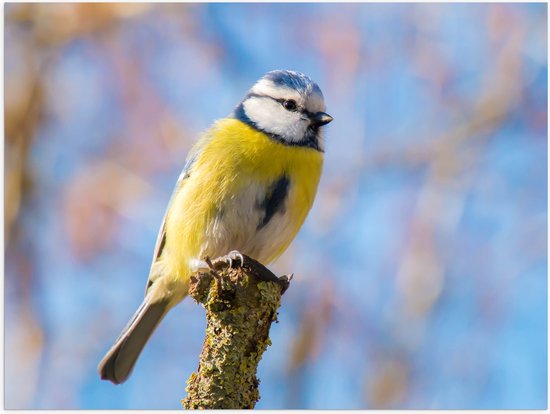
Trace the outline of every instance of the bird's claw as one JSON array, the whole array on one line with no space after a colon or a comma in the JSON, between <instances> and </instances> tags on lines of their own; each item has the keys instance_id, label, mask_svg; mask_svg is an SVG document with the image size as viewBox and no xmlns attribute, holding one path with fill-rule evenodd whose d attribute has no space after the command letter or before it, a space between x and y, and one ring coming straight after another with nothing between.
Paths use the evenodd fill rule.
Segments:
<instances>
[{"instance_id":1,"label":"bird's claw","mask_svg":"<svg viewBox=\"0 0 550 414\"><path fill-rule=\"evenodd\" d=\"M234 250L230 252L225 256L223 258L226 263L228 263L228 267L231 268L233 267L233 261L240 260L240 265L237 267L242 267L244 264L244 258L242 254L238 251Z\"/></svg>"}]
</instances>

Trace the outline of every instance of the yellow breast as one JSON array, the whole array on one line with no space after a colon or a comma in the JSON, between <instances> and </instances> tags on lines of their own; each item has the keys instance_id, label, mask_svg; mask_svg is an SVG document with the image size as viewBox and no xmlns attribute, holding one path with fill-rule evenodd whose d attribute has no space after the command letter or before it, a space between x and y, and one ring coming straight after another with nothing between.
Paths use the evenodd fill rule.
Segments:
<instances>
[{"instance_id":1,"label":"yellow breast","mask_svg":"<svg viewBox=\"0 0 550 414\"><path fill-rule=\"evenodd\" d=\"M284 175L289 178L291 185L286 204L286 213L285 229L272 229L273 232L284 231L284 237L275 238L276 243L263 259L268 262L279 256L287 247L303 223L315 197L322 167L323 154L315 149L282 144L236 119L224 119L219 121L206 133L198 144L201 150L186 179L174 198L166 218L167 237L166 242L166 252L174 270L182 277L188 276L188 262L204 252L204 246L223 245L221 238L239 240L252 237L256 227L248 223L236 223L219 227L219 234L215 234L216 226L225 213L222 206L235 206L231 202L249 189L266 187ZM237 217L246 222L255 206L238 204L240 212L233 212L232 218ZM236 231L242 234L229 234Z\"/></svg>"}]
</instances>

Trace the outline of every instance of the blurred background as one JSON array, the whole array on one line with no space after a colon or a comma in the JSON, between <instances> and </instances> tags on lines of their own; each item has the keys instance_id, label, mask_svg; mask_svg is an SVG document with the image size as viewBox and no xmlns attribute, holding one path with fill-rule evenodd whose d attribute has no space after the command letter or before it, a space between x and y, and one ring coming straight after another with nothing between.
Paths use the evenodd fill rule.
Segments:
<instances>
[{"instance_id":1,"label":"blurred background","mask_svg":"<svg viewBox=\"0 0 550 414\"><path fill-rule=\"evenodd\" d=\"M214 120L228 115L258 77L273 69L294 69L306 73L321 86L333 121L326 129L326 161L315 205L292 247L272 267L276 274L296 273L271 332L272 342L259 366L261 399L256 408L429 408L450 409L547 407L547 4L541 4L107 4L6 4L5 9L5 408L180 408L188 376L196 369L204 335L204 310L187 299L167 316L144 351L130 379L120 387L99 380L95 367L141 301L158 229L189 147Z\"/></svg>"}]
</instances>

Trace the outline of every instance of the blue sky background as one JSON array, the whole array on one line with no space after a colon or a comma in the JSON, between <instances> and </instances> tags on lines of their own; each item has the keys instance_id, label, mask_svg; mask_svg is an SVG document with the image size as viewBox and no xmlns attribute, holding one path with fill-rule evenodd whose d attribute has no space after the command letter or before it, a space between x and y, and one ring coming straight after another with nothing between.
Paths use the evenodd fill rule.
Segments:
<instances>
[{"instance_id":1,"label":"blue sky background","mask_svg":"<svg viewBox=\"0 0 550 414\"><path fill-rule=\"evenodd\" d=\"M181 4L110 4L11 4L5 6L5 408L180 408L188 376L196 369L205 328L204 311L189 298L169 314L146 347L130 379L119 387L99 380L95 366L141 301L159 224L189 147L214 120L228 115L258 77L272 69L291 69L305 72L320 85L333 121L326 129L326 161L316 202L294 244L272 267L276 274L296 273L282 304L278 322L271 329L272 346L265 353L258 371L261 398L256 408L416 408L459 409L546 408L547 400L547 4Z\"/></svg>"}]
</instances>

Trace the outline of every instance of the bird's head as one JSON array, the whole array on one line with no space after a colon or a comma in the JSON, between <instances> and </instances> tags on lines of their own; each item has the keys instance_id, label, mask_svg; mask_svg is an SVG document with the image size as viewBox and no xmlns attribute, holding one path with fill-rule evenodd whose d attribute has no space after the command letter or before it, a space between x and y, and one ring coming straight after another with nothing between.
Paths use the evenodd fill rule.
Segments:
<instances>
[{"instance_id":1,"label":"bird's head","mask_svg":"<svg viewBox=\"0 0 550 414\"><path fill-rule=\"evenodd\" d=\"M325 112L325 107L323 95L318 85L305 75L298 72L283 70L275 70L267 73L251 88L241 103L235 109L234 116L244 122L258 130L264 132L283 144L310 147L323 152L323 145L321 127L331 122L333 118Z\"/></svg>"}]
</instances>

